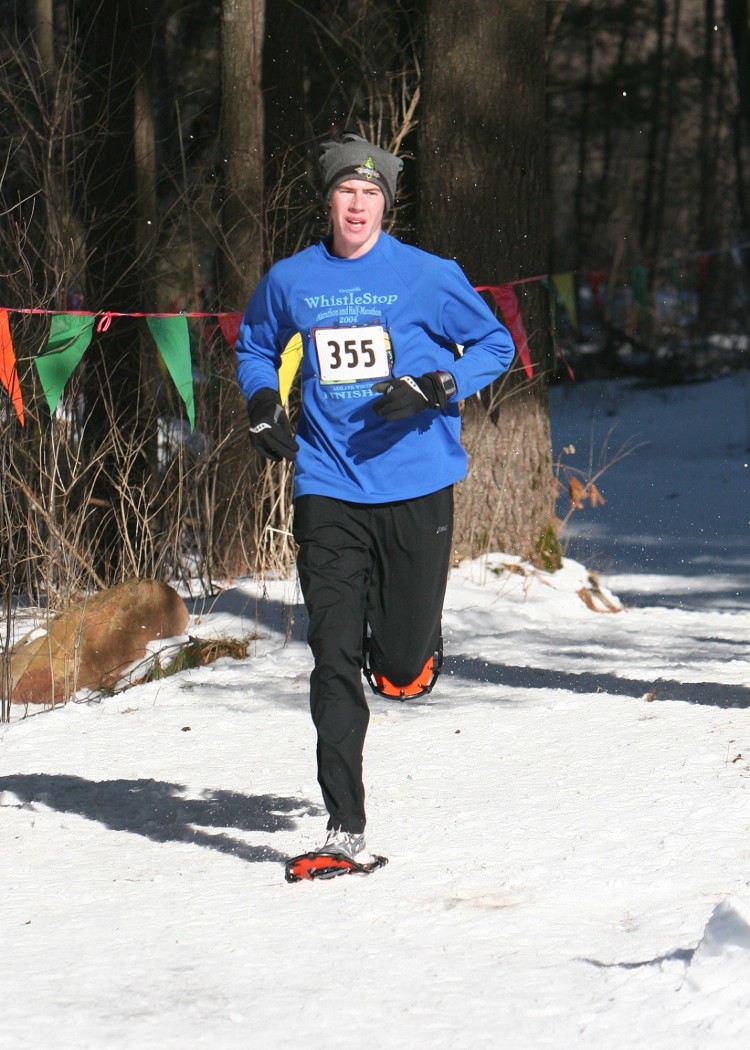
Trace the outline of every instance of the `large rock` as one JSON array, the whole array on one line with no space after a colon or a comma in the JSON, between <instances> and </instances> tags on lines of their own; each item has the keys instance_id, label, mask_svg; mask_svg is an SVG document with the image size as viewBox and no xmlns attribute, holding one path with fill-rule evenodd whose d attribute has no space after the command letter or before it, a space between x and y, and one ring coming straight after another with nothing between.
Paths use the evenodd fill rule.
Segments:
<instances>
[{"instance_id":1,"label":"large rock","mask_svg":"<svg viewBox=\"0 0 750 1050\"><path fill-rule=\"evenodd\" d=\"M29 635L15 646L11 654L11 699L13 703L51 704L65 701L79 689L112 690L128 666L144 657L149 642L182 634L189 620L188 610L176 591L163 582L147 579L132 579L84 600L51 619L45 634L35 637Z\"/></svg>"}]
</instances>

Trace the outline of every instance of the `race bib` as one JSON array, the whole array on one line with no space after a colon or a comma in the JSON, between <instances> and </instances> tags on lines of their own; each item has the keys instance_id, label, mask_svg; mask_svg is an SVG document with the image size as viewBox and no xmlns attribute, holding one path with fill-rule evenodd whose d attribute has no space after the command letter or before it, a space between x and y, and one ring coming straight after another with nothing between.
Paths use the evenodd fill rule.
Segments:
<instances>
[{"instance_id":1,"label":"race bib","mask_svg":"<svg viewBox=\"0 0 750 1050\"><path fill-rule=\"evenodd\" d=\"M322 328L314 328L312 332L318 363L318 373L321 384L372 382L389 377L390 372L389 339L382 325Z\"/></svg>"}]
</instances>

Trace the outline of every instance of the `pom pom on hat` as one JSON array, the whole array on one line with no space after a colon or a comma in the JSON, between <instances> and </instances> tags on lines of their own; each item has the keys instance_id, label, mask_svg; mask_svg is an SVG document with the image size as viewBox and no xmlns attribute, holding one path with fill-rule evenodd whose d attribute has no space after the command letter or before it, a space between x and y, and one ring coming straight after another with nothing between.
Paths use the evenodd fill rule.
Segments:
<instances>
[{"instance_id":1,"label":"pom pom on hat","mask_svg":"<svg viewBox=\"0 0 750 1050\"><path fill-rule=\"evenodd\" d=\"M395 196L398 175L403 166L403 160L355 134L346 134L341 142L330 141L322 144L321 165L323 173L324 196L327 201L332 192L340 183L353 179L367 182L380 188L385 198L385 211L392 206Z\"/></svg>"}]
</instances>

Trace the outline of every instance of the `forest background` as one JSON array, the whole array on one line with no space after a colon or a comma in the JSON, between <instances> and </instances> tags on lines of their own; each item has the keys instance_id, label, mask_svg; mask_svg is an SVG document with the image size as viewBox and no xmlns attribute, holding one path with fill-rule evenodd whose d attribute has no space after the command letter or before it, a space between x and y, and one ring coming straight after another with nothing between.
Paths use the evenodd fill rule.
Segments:
<instances>
[{"instance_id":1,"label":"forest background","mask_svg":"<svg viewBox=\"0 0 750 1050\"><path fill-rule=\"evenodd\" d=\"M290 471L256 461L247 442L244 405L233 378L232 325L268 265L325 234L316 163L321 141L354 129L407 158L390 229L403 239L456 259L492 305L506 302L497 290L511 288L528 346L531 375L519 362L509 376L464 406L464 433L473 468L457 497L456 557L502 549L552 568L560 559L555 503L561 487L579 499L596 499L595 477L573 477L551 457L547 384L632 370L651 379L674 382L747 365L748 249L750 245L750 36L747 0L259 0L121 0L0 0L0 123L5 150L0 172L0 333L3 348L0 429L3 487L0 502L0 595L6 611L18 595L55 609L86 592L134 575L181 581L210 593L218 579L246 572L287 571L292 560ZM180 386L163 320L183 323L190 350L189 391ZM42 367L76 360L55 401Z\"/></svg>"}]
</instances>

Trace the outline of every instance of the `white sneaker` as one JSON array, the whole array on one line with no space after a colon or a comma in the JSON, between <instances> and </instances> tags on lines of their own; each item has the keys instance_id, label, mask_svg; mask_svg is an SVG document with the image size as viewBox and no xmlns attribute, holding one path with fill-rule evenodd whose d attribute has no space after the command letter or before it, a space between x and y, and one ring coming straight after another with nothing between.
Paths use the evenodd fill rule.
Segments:
<instances>
[{"instance_id":1,"label":"white sneaker","mask_svg":"<svg viewBox=\"0 0 750 1050\"><path fill-rule=\"evenodd\" d=\"M326 841L318 852L342 855L348 859L360 864L369 864L372 860L371 855L367 852L364 833L349 833L336 828L328 831Z\"/></svg>"}]
</instances>

